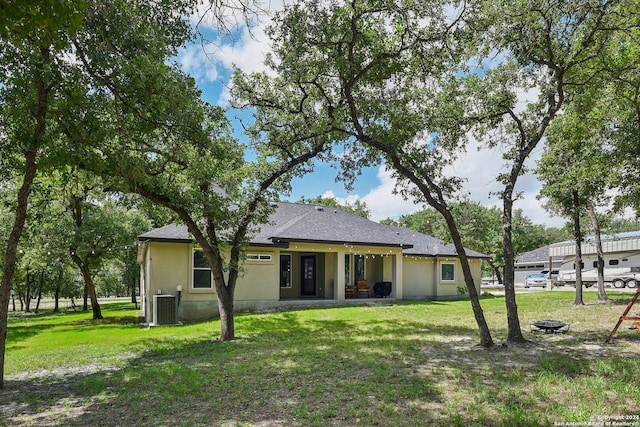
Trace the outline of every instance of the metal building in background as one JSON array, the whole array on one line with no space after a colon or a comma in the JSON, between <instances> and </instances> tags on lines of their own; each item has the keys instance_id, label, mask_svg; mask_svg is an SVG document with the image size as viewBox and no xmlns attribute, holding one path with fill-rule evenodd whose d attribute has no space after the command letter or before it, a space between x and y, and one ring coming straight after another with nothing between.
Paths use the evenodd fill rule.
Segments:
<instances>
[{"instance_id":1,"label":"metal building in background","mask_svg":"<svg viewBox=\"0 0 640 427\"><path fill-rule=\"evenodd\" d=\"M632 288L637 287L640 280L640 230L612 235L605 235L601 237L604 256L605 270L605 281L615 287L620 288L627 286ZM559 269L559 282L566 284L574 284L576 268L575 263L576 246L574 241L566 241L549 245L549 257L562 260ZM581 247L582 257L582 263L581 267L583 281L588 287L597 281L597 254L594 236L588 236L582 243Z\"/></svg>"}]
</instances>

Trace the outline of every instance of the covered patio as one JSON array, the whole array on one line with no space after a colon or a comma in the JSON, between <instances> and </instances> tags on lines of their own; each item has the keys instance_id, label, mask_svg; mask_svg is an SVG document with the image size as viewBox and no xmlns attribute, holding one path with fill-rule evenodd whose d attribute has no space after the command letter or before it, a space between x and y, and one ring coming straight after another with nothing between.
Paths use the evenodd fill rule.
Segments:
<instances>
[{"instance_id":1,"label":"covered patio","mask_svg":"<svg viewBox=\"0 0 640 427\"><path fill-rule=\"evenodd\" d=\"M296 243L279 253L279 271L280 301L301 300L332 300L336 301L381 298L402 298L402 247L394 247L360 246L348 244L328 245L322 244ZM376 287L377 283L384 284Z\"/></svg>"}]
</instances>

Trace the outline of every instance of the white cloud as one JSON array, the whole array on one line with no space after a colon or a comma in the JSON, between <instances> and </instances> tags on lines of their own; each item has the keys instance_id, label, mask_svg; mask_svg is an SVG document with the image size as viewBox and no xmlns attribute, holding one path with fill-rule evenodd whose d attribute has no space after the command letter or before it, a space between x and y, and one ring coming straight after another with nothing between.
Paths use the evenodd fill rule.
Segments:
<instances>
[{"instance_id":1,"label":"white cloud","mask_svg":"<svg viewBox=\"0 0 640 427\"><path fill-rule=\"evenodd\" d=\"M205 52L204 48L200 45L191 45L186 47L178 54L177 61L181 66L182 70L198 80L203 80L213 82L217 80L219 76L218 70L215 62Z\"/></svg>"},{"instance_id":2,"label":"white cloud","mask_svg":"<svg viewBox=\"0 0 640 427\"><path fill-rule=\"evenodd\" d=\"M271 51L271 45L264 31L264 27L255 27L250 30L246 27L242 28L239 38L232 43L221 44L213 54L219 63L227 69L231 69L235 66L247 73L262 71L266 70L264 63L267 53Z\"/></svg>"},{"instance_id":3,"label":"white cloud","mask_svg":"<svg viewBox=\"0 0 640 427\"><path fill-rule=\"evenodd\" d=\"M328 190L320 196L323 198L328 198L335 199L338 203L339 204L344 206L353 204L361 198L357 195L350 195L345 198L340 197L336 196L334 192L332 190Z\"/></svg>"},{"instance_id":4,"label":"white cloud","mask_svg":"<svg viewBox=\"0 0 640 427\"><path fill-rule=\"evenodd\" d=\"M503 184L497 180L498 175L510 172L511 164L502 158L502 151L501 147L489 148L474 140L470 144L467 152L461 155L452 165L446 169L446 173L458 176L464 179L463 193L467 194L470 200L478 202L484 206L491 207L495 206L502 210L502 201L499 194L504 188ZM515 188L514 197L518 196L514 201L514 209L521 209L526 217L536 224L544 224L548 226L559 227L566 221L562 218L554 217L543 208L543 201L536 199L542 184L532 172L541 156L543 149L542 144L535 149L525 163L529 171L519 177Z\"/></svg>"},{"instance_id":5,"label":"white cloud","mask_svg":"<svg viewBox=\"0 0 640 427\"><path fill-rule=\"evenodd\" d=\"M229 11L224 22L228 28L236 28L234 40L217 39L206 47L199 44L193 45L181 52L178 59L184 70L196 78L211 81L219 80L223 70L230 70L235 66L245 72L267 71L264 65L264 59L272 47L264 31L271 22L270 13L283 9L286 0L273 0L263 5L268 12L255 18L250 31L239 14ZM498 174L507 172L510 166L502 158L501 147L490 149L476 141L472 141L467 150L445 171L465 179L463 192L468 194L470 199L478 202L485 206L497 206L501 208L501 201L496 193L504 188L496 179ZM382 165L377 172L378 185L363 196L355 194L342 198L336 197L332 190L326 191L322 197L333 197L342 203L352 203L357 200L365 202L371 211L373 220L379 221L390 217L394 218L423 209L423 204L415 204L413 200L406 200L400 195L393 193L396 181ZM562 226L564 219L551 217L544 209L536 197L542 184L529 171L526 175L519 177L516 192L522 193L522 198L515 201L514 207L522 209L525 215L535 223L545 224L549 226ZM517 111L524 111L527 104L539 97L539 91L534 90L521 93L518 99ZM227 85L223 87L218 104L228 106L230 97ZM542 144L538 147L526 164L533 168L542 151ZM204 2L191 20L196 24L210 2ZM212 22L203 21L199 24L212 34L216 34Z\"/></svg>"},{"instance_id":6,"label":"white cloud","mask_svg":"<svg viewBox=\"0 0 640 427\"><path fill-rule=\"evenodd\" d=\"M198 80L205 83L209 82L220 81L235 67L247 73L262 71L267 71L264 62L266 56L271 50L271 42L265 33L266 27L272 23L271 17L273 13L284 8L284 0L276 0L264 2L258 0L254 2L255 12L245 16L242 12L244 4L252 2L243 0L232 0L224 4L224 10L212 11L208 1L201 2L189 19L193 26L197 26L201 37L201 41L188 46L179 53L177 60L184 70ZM224 106L228 106L230 97L227 84L223 84L221 93L217 103ZM219 17L214 17L214 11ZM218 30L224 28L223 32Z\"/></svg>"},{"instance_id":7,"label":"white cloud","mask_svg":"<svg viewBox=\"0 0 640 427\"><path fill-rule=\"evenodd\" d=\"M498 193L504 187L495 179L499 173L507 171L508 166L501 156L501 151L497 149L485 149L477 150L479 143L474 142L468 152L462 155L451 167L447 169L447 173L454 174L465 180L462 192L468 195L469 199L480 203L484 206L503 208ZM336 197L333 191L327 191L322 197L333 197L341 203L353 203L356 199L366 203L371 212L371 220L378 221L388 218L397 219L400 215L409 214L424 209L424 205L413 200L405 200L400 194L394 194L396 181L391 175L384 165L379 167L377 175L378 184L365 195L352 194L344 198ZM562 218L554 217L545 211L540 200L536 196L542 186L533 173L529 172L519 178L516 188L516 193L522 194L514 203L514 208L523 210L524 214L536 224L544 224L548 226L559 227L566 221ZM541 149L535 151L526 164L533 166L540 156Z\"/></svg>"},{"instance_id":8,"label":"white cloud","mask_svg":"<svg viewBox=\"0 0 640 427\"><path fill-rule=\"evenodd\" d=\"M396 218L403 214L412 213L423 209L423 205L414 203L413 199L405 200L403 196L399 194L393 194L394 189L397 181L391 175L391 173L384 165L379 167L377 177L380 181L380 185L372 190L361 199L365 202L371 211L371 220L378 221L388 218Z\"/></svg>"},{"instance_id":9,"label":"white cloud","mask_svg":"<svg viewBox=\"0 0 640 427\"><path fill-rule=\"evenodd\" d=\"M321 196L335 198L340 204L352 204L356 201L359 200L365 203L371 212L371 220L379 222L384 219L391 218L397 219L401 215L415 212L424 208L421 204L416 204L411 200L405 200L400 194L393 194L396 182L389 171L383 165L378 168L377 177L379 181L379 185L368 192L366 195L362 196L356 194L350 195L345 198L337 197L330 189Z\"/></svg>"}]
</instances>

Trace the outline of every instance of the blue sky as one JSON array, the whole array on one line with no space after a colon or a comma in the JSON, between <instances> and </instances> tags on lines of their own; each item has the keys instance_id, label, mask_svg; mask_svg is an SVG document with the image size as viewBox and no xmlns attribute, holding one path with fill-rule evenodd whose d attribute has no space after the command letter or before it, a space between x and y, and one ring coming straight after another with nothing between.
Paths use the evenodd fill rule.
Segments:
<instances>
[{"instance_id":1,"label":"blue sky","mask_svg":"<svg viewBox=\"0 0 640 427\"><path fill-rule=\"evenodd\" d=\"M228 93L226 86L231 75L231 69L234 64L245 72L264 71L263 59L270 48L269 42L263 31L268 21L263 17L260 24L252 28L251 32L241 26L238 30L234 41L219 40L209 45L195 43L182 51L177 58L183 69L195 78L203 93L203 99L214 105L228 106ZM378 221L387 218L394 218L423 209L422 205L393 194L395 182L384 165L365 169L350 192L346 191L342 182L335 182L336 170L325 164L316 164L316 172L294 180L292 193L288 200L295 201L303 197L310 198L322 195L335 197L340 201L352 202L358 200L365 202L372 213L371 219ZM473 141L466 152L448 171L466 179L464 191L471 200L477 201L486 206L500 206L499 198L490 195L499 191L501 186L494 177L508 169L502 160L500 149L488 149ZM515 204L534 222L551 226L562 226L564 219L550 216L542 207L536 197L541 185L531 173L520 178L516 190L523 195ZM230 110L229 116L236 127L236 137L243 138L237 116L241 114L244 121L248 118L248 114ZM532 155L527 164L532 168L542 152L541 145ZM522 94L523 103L536 94ZM216 35L211 30L208 35L212 40ZM272 8L279 8L272 3Z\"/></svg>"}]
</instances>

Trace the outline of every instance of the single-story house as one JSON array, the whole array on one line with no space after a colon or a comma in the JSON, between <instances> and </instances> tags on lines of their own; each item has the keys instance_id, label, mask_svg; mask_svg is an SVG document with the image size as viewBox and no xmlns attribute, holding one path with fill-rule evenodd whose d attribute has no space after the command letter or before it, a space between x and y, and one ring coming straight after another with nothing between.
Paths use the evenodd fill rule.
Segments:
<instances>
[{"instance_id":1,"label":"single-story house","mask_svg":"<svg viewBox=\"0 0 640 427\"><path fill-rule=\"evenodd\" d=\"M460 288L465 286L461 266L453 245L409 229L387 226L334 208L282 202L272 203L273 211L267 224L262 225L259 232L250 239L242 272L237 284L234 303L236 310L245 311L273 309L294 303L331 304L351 302L358 298L425 299L450 299L460 297ZM138 236L138 262L141 268L141 290L142 307L147 323L158 323L156 317L164 315L162 305L166 299L174 303L177 320L191 320L215 317L218 313L216 293L207 259L184 225L170 224ZM467 253L478 292L481 280L481 260L488 257L470 249Z\"/></svg>"}]
</instances>

